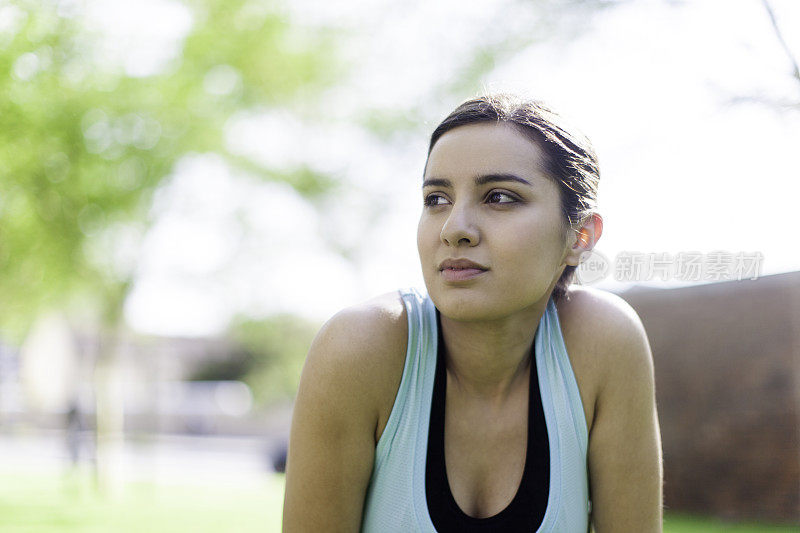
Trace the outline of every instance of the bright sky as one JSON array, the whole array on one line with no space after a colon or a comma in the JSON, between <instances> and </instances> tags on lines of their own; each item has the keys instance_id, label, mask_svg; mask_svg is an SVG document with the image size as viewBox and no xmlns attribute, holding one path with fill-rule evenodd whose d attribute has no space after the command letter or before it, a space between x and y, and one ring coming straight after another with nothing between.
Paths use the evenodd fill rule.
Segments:
<instances>
[{"instance_id":1,"label":"bright sky","mask_svg":"<svg viewBox=\"0 0 800 533\"><path fill-rule=\"evenodd\" d=\"M605 9L594 17L588 30L573 37L555 26L558 39L531 47L498 65L483 82L487 88L520 91L544 100L578 124L593 140L601 162L600 209L606 224L598 250L610 259L625 251L678 253L684 251L762 252L762 275L800 269L800 256L794 248L796 202L800 196L800 172L795 161L800 137L800 110L733 100L745 97L800 102L800 86L758 0L692 2L639 1ZM284 115L247 117L228 125L230 147L279 166L309 157L317 167L335 172L345 184L325 219L287 187L230 175L214 157L201 156L183 162L158 198L159 222L147 239L137 283L126 308L127 319L137 330L161 334L204 335L222 331L235 310L258 314L285 310L322 320L351 303L404 286L423 286L414 240L421 203L419 189L426 142L424 137L386 147L353 127L302 124ZM350 52L358 69L350 81L328 96L342 114L377 105L414 102L442 80L443 73L479 39L495 40L509 23L524 28L539 16L510 1L482 3L406 1L358 2L346 13L339 4L292 1L291 16L304 25L336 23L353 31ZM94 16L116 36L108 51L141 76L160 67L191 20L179 5L150 0L146 4L98 3ZM780 25L796 56L800 56L800 2L772 0ZM456 104L457 100L437 102L429 112L428 131ZM352 262L345 261L332 247L354 250ZM612 278L596 286L619 288ZM146 13L147 25L135 22Z\"/></svg>"}]
</instances>

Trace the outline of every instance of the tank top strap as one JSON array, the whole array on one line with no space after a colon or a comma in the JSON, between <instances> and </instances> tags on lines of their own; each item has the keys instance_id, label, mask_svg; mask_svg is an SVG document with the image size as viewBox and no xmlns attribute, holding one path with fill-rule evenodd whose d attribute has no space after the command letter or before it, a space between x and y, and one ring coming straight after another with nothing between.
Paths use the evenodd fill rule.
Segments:
<instances>
[{"instance_id":1,"label":"tank top strap","mask_svg":"<svg viewBox=\"0 0 800 533\"><path fill-rule=\"evenodd\" d=\"M435 307L430 299L415 288L399 290L407 313L408 327L408 343L403 371L393 407L385 428L376 446L375 463L374 469L379 470L390 454L395 442L399 438L405 447L420 440L427 441L427 418L430 411L431 397L436 359L430 355L436 354L438 346ZM406 421L401 426L400 421Z\"/></svg>"},{"instance_id":2,"label":"tank top strap","mask_svg":"<svg viewBox=\"0 0 800 533\"><path fill-rule=\"evenodd\" d=\"M559 399L569 407L568 411L571 416L575 431L581 446L581 453L586 455L588 444L588 430L578 385L565 344L556 305L552 297L549 301L540 326L542 333L542 349L548 351L547 364L548 379L559 385L560 393L564 397ZM537 344L537 355L540 353Z\"/></svg>"},{"instance_id":3,"label":"tank top strap","mask_svg":"<svg viewBox=\"0 0 800 533\"><path fill-rule=\"evenodd\" d=\"M551 298L541 319L535 338L536 362L539 374L539 383L548 431L551 459L550 498L545 516L539 530L541 532L562 531L587 531L591 504L589 500L587 460L588 432L578 386L565 345L554 300Z\"/></svg>"}]
</instances>

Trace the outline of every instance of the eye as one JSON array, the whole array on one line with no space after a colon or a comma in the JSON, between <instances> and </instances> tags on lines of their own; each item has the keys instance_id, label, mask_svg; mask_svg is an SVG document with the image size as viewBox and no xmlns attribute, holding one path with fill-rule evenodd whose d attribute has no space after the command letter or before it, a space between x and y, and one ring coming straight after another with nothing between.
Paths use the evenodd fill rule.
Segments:
<instances>
[{"instance_id":1,"label":"eye","mask_svg":"<svg viewBox=\"0 0 800 533\"><path fill-rule=\"evenodd\" d=\"M508 193L503 192L499 191L491 191L486 197L486 202L491 203L502 204L515 203L519 201L516 197Z\"/></svg>"},{"instance_id":2,"label":"eye","mask_svg":"<svg viewBox=\"0 0 800 533\"><path fill-rule=\"evenodd\" d=\"M445 197L440 194L433 193L426 196L424 200L424 206L433 206L444 205L450 202Z\"/></svg>"}]
</instances>

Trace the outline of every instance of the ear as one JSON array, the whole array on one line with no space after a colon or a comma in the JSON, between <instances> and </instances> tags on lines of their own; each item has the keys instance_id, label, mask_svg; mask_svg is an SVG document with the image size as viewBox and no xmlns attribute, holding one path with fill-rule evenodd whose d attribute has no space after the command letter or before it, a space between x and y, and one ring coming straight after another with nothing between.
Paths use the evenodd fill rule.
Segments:
<instances>
[{"instance_id":1,"label":"ear","mask_svg":"<svg viewBox=\"0 0 800 533\"><path fill-rule=\"evenodd\" d=\"M582 254L592 250L602 235L603 227L603 218L597 213L593 213L588 216L579 229L571 231L568 243L569 249L568 249L564 260L567 265L574 266L578 266Z\"/></svg>"}]
</instances>

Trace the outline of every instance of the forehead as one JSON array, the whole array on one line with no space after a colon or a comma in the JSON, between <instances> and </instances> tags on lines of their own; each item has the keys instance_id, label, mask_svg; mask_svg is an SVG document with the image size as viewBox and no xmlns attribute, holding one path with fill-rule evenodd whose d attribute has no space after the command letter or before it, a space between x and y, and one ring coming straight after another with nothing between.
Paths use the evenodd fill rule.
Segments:
<instances>
[{"instance_id":1,"label":"forehead","mask_svg":"<svg viewBox=\"0 0 800 533\"><path fill-rule=\"evenodd\" d=\"M425 178L432 177L453 179L478 175L499 174L514 174L524 178L539 179L547 179L544 173L545 154L536 142L509 123L492 123L471 124L457 127L441 136L430 152L425 172Z\"/></svg>"}]
</instances>

